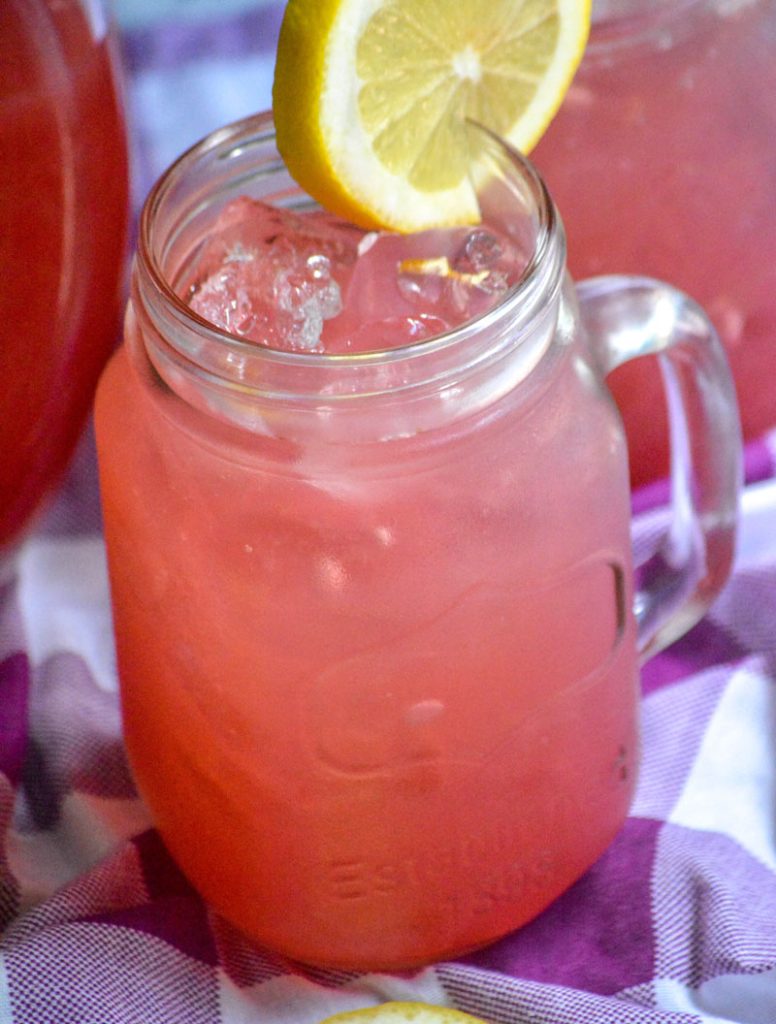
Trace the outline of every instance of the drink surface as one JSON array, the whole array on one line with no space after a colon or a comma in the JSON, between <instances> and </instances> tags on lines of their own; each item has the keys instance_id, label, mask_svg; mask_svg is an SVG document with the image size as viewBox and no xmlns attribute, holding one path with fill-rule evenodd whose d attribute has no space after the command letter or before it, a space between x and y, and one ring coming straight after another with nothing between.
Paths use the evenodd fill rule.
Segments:
<instances>
[{"instance_id":1,"label":"drink surface","mask_svg":"<svg viewBox=\"0 0 776 1024\"><path fill-rule=\"evenodd\" d=\"M82 4L73 0L32 4L23 0L4 0L0 7L0 134L2 138L0 205L0 378L4 382L0 399L0 550L13 543L62 471L83 426L98 375L116 339L127 214L126 142L107 41L95 35Z\"/></svg>"},{"instance_id":2,"label":"drink surface","mask_svg":"<svg viewBox=\"0 0 776 1024\"><path fill-rule=\"evenodd\" d=\"M771 256L776 229L776 147L776 61L776 6L768 2L721 3L703 0L691 4L665 3L621 22L603 19L593 31L589 48L560 112L532 155L560 210L567 229L570 271L576 280L604 273L644 274L666 280L687 292L706 309L719 331L735 377L744 432L749 438L776 424L776 391L771 384L776 327L776 264ZM667 471L667 433L659 414L664 404L657 368L650 359L622 367L608 381L622 411L629 440L633 481L640 484Z\"/></svg>"},{"instance_id":3,"label":"drink surface","mask_svg":"<svg viewBox=\"0 0 776 1024\"><path fill-rule=\"evenodd\" d=\"M529 377L464 413L467 383L443 389L433 399L446 413L427 429L401 391L380 411L372 436L348 435L332 425L341 412L321 395L303 438L286 431L282 400L258 401L250 430L235 426L224 403L244 400L240 391L198 409L179 398L148 360L159 339L136 289L127 322L126 344L103 376L97 399L98 445L127 747L139 786L175 858L215 908L257 940L299 960L352 968L399 968L454 955L492 940L533 917L591 864L616 834L631 799L637 757L635 628L632 613L628 492L622 434L609 400L597 386L583 343L572 335L568 294L551 310L566 334L552 340ZM332 316L316 341L259 300L308 249L310 224L283 220L283 258L262 271L242 257L266 242L266 210L240 201L211 226L177 284L216 320L236 298L250 328L263 308L256 345L283 319L288 347L349 349ZM384 296L405 259L458 260L463 246L458 231L426 240L385 238L367 244L363 292L353 286L360 272L341 236L353 230L328 224L325 234L344 308L378 321L359 336L358 349L373 347L376 330L405 342L418 313L414 293ZM432 315L467 319L474 301L469 292L457 307L447 293ZM525 261L500 238L502 262L521 270ZM375 395L354 394L341 407L372 403ZM259 292L238 295L249 272ZM385 291L375 307L366 298L380 283Z\"/></svg>"},{"instance_id":4,"label":"drink surface","mask_svg":"<svg viewBox=\"0 0 776 1024\"><path fill-rule=\"evenodd\" d=\"M432 338L487 311L518 281L528 261L515 241L491 225L433 230L415 234L368 233L323 212L294 213L244 197L232 201L223 211L179 287L196 313L232 334L278 349L342 354L384 350Z\"/></svg>"}]
</instances>

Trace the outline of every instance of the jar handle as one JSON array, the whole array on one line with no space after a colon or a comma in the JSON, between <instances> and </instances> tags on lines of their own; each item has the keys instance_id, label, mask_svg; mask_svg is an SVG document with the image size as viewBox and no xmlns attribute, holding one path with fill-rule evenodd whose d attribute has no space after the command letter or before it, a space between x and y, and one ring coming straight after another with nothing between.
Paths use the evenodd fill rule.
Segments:
<instances>
[{"instance_id":1,"label":"jar handle","mask_svg":"<svg viewBox=\"0 0 776 1024\"><path fill-rule=\"evenodd\" d=\"M664 283L644 277L610 276L589 279L576 286L582 319L594 356L604 376L628 360L646 355L657 355L662 374L669 419L671 466L671 521L651 553L636 562L634 608L638 629L638 645L642 662L684 634L702 617L728 577L733 558L742 471L741 430L732 376L718 335L703 310L685 294Z\"/></svg>"}]
</instances>

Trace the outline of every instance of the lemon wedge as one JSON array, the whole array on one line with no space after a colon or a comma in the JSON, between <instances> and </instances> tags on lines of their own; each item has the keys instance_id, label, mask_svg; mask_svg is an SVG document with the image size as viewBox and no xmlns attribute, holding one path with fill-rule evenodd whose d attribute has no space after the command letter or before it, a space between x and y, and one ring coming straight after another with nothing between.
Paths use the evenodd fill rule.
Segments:
<instances>
[{"instance_id":1,"label":"lemon wedge","mask_svg":"<svg viewBox=\"0 0 776 1024\"><path fill-rule=\"evenodd\" d=\"M563 99L583 53L590 23L590 0L288 0L280 33L275 68L273 106L279 151L298 184L327 209L363 227L413 231L428 227L477 222L477 200L468 176L467 118L482 124L522 151L527 153L543 133Z\"/></svg>"},{"instance_id":2,"label":"lemon wedge","mask_svg":"<svg viewBox=\"0 0 776 1024\"><path fill-rule=\"evenodd\" d=\"M321 1024L486 1024L482 1020L461 1011L442 1006L438 1006L417 1002L398 1002L389 1002L363 1009L342 1012L326 1018Z\"/></svg>"}]
</instances>

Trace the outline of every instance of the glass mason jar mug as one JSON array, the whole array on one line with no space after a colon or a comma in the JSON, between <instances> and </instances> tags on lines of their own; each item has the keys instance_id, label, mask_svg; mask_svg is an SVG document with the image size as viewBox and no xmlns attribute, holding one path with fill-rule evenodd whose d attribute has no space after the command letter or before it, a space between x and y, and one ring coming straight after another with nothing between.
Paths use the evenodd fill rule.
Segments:
<instances>
[{"instance_id":1,"label":"glass mason jar mug","mask_svg":"<svg viewBox=\"0 0 776 1024\"><path fill-rule=\"evenodd\" d=\"M96 409L99 458L127 747L137 782L174 857L212 905L252 937L298 960L354 968L399 968L449 956L486 943L530 919L587 869L611 841L627 813L637 771L637 662L696 622L728 573L734 534L740 446L731 380L714 333L698 307L666 285L642 279L600 279L575 290L564 272L564 238L551 202L533 167L485 132L476 132L486 194L531 256L521 280L493 310L454 331L394 350L345 355L277 351L232 337L195 316L175 291L223 204L242 193L292 208L309 203L290 179L275 149L271 120L266 114L218 131L181 158L157 184L144 208L124 344L101 380ZM676 513L662 545L636 575L631 552L627 456L619 418L602 381L612 365L647 352L661 352L676 431Z\"/></svg>"}]
</instances>

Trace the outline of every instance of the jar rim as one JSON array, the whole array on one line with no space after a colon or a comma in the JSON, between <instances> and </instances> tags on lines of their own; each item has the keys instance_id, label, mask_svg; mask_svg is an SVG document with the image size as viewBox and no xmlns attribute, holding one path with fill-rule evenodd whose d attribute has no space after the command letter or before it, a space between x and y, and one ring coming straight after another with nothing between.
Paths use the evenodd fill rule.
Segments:
<instances>
[{"instance_id":1,"label":"jar rim","mask_svg":"<svg viewBox=\"0 0 776 1024\"><path fill-rule=\"evenodd\" d=\"M362 366L415 359L457 347L511 314L527 325L539 298L545 294L549 276L558 288L565 262L565 238L551 198L539 173L528 159L489 130L475 125L489 145L497 147L512 169L528 185L536 210L536 237L533 251L520 277L493 307L460 325L428 338L389 348L359 352L335 353L277 349L243 339L216 326L196 313L176 291L165 273L158 251L155 221L161 207L188 172L202 161L218 153L221 161L243 153L250 147L274 143L274 125L271 111L264 111L231 123L204 137L179 156L157 180L149 192L141 211L138 241L138 262L143 276L158 296L175 323L232 351L236 357L298 367L327 367ZM276 169L286 171L282 160L278 155ZM299 197L304 192L296 186Z\"/></svg>"}]
</instances>

